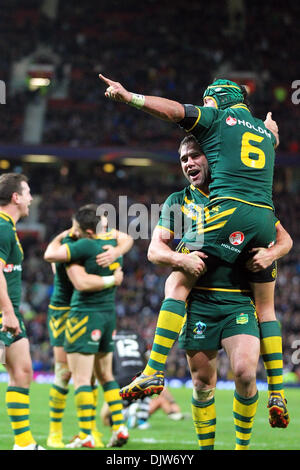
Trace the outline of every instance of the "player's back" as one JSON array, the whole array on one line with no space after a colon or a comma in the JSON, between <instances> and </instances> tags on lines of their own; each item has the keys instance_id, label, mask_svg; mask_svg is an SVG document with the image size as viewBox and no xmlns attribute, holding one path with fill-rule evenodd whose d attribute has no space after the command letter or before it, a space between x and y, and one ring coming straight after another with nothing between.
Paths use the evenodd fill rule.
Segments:
<instances>
[{"instance_id":1,"label":"player's back","mask_svg":"<svg viewBox=\"0 0 300 470\"><path fill-rule=\"evenodd\" d=\"M236 198L244 199L249 202L257 204L268 205L272 207L272 194L273 176L275 155L274 148L274 137L261 120L254 117L244 105L240 105L221 111L221 117L219 127L221 144L219 157L215 164L214 169L213 183L210 188L211 192L211 198L228 196Z\"/></svg>"},{"instance_id":2,"label":"player's back","mask_svg":"<svg viewBox=\"0 0 300 470\"><path fill-rule=\"evenodd\" d=\"M212 181L210 185L210 199L219 198L229 198L238 199L252 204L273 207L272 198L272 190L275 155L274 149L275 137L265 126L261 120L253 116L245 104L241 103L223 110L206 107L199 107L200 117L197 124L192 132L198 140L208 160L211 171Z\"/></svg>"},{"instance_id":3,"label":"player's back","mask_svg":"<svg viewBox=\"0 0 300 470\"><path fill-rule=\"evenodd\" d=\"M143 338L138 334L132 330L119 330L114 337L115 347L113 362L113 370L115 378L121 387L126 385L136 374L144 369L145 363L145 354L147 350L147 345Z\"/></svg>"},{"instance_id":4,"label":"player's back","mask_svg":"<svg viewBox=\"0 0 300 470\"><path fill-rule=\"evenodd\" d=\"M122 256L109 266L104 268L97 264L96 260L96 256L100 253L104 251L103 246L108 245L117 246L117 240L108 235L92 238L84 238L70 245L69 246L71 257L71 262L76 262L84 266L87 273L102 276L111 276L115 270L122 265ZM101 308L102 310L114 308L115 295L116 287L111 287L100 291L88 292L75 290L72 298L71 305L72 309L79 309L84 308L92 310Z\"/></svg>"}]
</instances>

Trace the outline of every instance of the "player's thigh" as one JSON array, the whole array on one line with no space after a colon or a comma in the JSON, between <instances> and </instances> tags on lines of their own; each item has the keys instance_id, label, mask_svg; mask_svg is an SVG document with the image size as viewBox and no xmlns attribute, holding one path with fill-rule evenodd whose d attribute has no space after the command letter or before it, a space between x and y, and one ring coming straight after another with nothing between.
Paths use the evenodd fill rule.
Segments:
<instances>
[{"instance_id":1,"label":"player's thigh","mask_svg":"<svg viewBox=\"0 0 300 470\"><path fill-rule=\"evenodd\" d=\"M94 355L90 354L84 354L74 352L76 353L71 353L67 354L67 359L69 368L72 374L75 386L80 382L87 384L90 384L93 372L94 362Z\"/></svg>"},{"instance_id":2,"label":"player's thigh","mask_svg":"<svg viewBox=\"0 0 300 470\"><path fill-rule=\"evenodd\" d=\"M6 348L6 366L10 379L10 385L13 385L23 387L28 387L32 378L32 363L30 353L29 342L27 338L22 338L17 341L13 342L10 346Z\"/></svg>"},{"instance_id":3,"label":"player's thigh","mask_svg":"<svg viewBox=\"0 0 300 470\"><path fill-rule=\"evenodd\" d=\"M105 378L108 377L111 379L113 376L112 372L113 352L107 352L109 353L101 352L95 355L95 372L97 377L100 382L106 381Z\"/></svg>"},{"instance_id":4,"label":"player's thigh","mask_svg":"<svg viewBox=\"0 0 300 470\"><path fill-rule=\"evenodd\" d=\"M54 359L55 363L67 363L67 354L64 349L63 346L54 346L53 349Z\"/></svg>"},{"instance_id":5,"label":"player's thigh","mask_svg":"<svg viewBox=\"0 0 300 470\"><path fill-rule=\"evenodd\" d=\"M196 279L195 277L185 272L179 271L174 270L168 277L165 283L165 298L172 298L178 300L186 301L191 289L195 283Z\"/></svg>"},{"instance_id":6,"label":"player's thigh","mask_svg":"<svg viewBox=\"0 0 300 470\"><path fill-rule=\"evenodd\" d=\"M222 339L222 345L224 349L228 356L232 370L235 376L248 375L255 376L260 353L260 341L258 337L250 334L237 334L236 336L227 337Z\"/></svg>"},{"instance_id":7,"label":"player's thigh","mask_svg":"<svg viewBox=\"0 0 300 470\"><path fill-rule=\"evenodd\" d=\"M194 386L202 388L206 386L215 387L217 379L217 350L194 351L188 350L186 352L188 364L190 369L191 374Z\"/></svg>"}]
</instances>

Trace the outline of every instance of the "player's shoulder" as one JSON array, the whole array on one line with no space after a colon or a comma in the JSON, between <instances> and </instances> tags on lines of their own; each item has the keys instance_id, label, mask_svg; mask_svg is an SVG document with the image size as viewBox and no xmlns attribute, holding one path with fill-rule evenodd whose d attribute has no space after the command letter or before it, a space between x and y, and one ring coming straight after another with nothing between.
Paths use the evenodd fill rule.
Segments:
<instances>
[{"instance_id":1,"label":"player's shoulder","mask_svg":"<svg viewBox=\"0 0 300 470\"><path fill-rule=\"evenodd\" d=\"M73 243L79 240L76 238L72 232L70 232L67 236L63 238L62 243L62 244L67 243Z\"/></svg>"},{"instance_id":2,"label":"player's shoulder","mask_svg":"<svg viewBox=\"0 0 300 470\"><path fill-rule=\"evenodd\" d=\"M182 190L174 192L169 195L165 201L165 204L170 205L177 203L181 203L184 199L186 195L187 189L187 187L186 187L182 189Z\"/></svg>"},{"instance_id":3,"label":"player's shoulder","mask_svg":"<svg viewBox=\"0 0 300 470\"><path fill-rule=\"evenodd\" d=\"M0 235L5 236L13 236L16 230L15 228L10 221L10 220L1 214L0 215Z\"/></svg>"}]
</instances>

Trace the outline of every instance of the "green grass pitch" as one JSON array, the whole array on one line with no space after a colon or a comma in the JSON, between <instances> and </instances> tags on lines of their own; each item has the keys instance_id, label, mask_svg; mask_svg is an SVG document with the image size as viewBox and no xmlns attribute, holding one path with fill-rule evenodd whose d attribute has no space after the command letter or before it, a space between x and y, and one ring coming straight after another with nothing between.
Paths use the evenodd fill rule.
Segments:
<instances>
[{"instance_id":1,"label":"green grass pitch","mask_svg":"<svg viewBox=\"0 0 300 470\"><path fill-rule=\"evenodd\" d=\"M130 438L127 445L118 450L197 450L197 442L192 422L190 406L191 390L183 387L178 389L171 389L172 393L180 405L184 413L189 414L189 418L176 422L171 420L159 409L150 419L151 427L147 430L130 429ZM259 395L259 405L253 429L251 445L251 450L300 450L300 425L299 398L300 390L296 388L288 388L286 392L291 421L287 429L272 429L268 423L267 398L267 392L261 391ZM215 450L234 450L235 438L232 414L232 408L233 390L216 390L217 423ZM33 383L31 387L31 428L38 443L46 447L46 442L49 424L48 415L48 396L50 385ZM0 450L10 450L14 444L8 416L6 415L5 398L6 384L0 383ZM66 444L77 432L77 424L74 403L73 387L71 385L64 420L64 439ZM110 436L110 429L101 425L98 412L97 419L98 429L104 434L103 439L106 444ZM102 401L102 395L100 392L98 408L100 408Z\"/></svg>"}]
</instances>

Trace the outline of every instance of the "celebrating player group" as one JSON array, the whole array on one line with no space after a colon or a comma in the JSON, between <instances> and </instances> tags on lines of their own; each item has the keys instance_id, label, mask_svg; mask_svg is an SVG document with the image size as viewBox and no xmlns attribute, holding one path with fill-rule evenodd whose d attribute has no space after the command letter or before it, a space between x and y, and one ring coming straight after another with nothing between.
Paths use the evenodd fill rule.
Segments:
<instances>
[{"instance_id":1,"label":"celebrating player group","mask_svg":"<svg viewBox=\"0 0 300 470\"><path fill-rule=\"evenodd\" d=\"M97 382L102 386L107 409L110 415L112 434L106 447L121 447L127 443L129 436L123 412L123 400L131 401L161 393L164 387L164 369L169 352L177 338L181 348L185 350L193 384L191 403L193 420L199 449L212 450L215 444L216 418L215 393L217 378L216 362L219 350L223 348L228 356L234 377L233 415L237 450L250 449L251 434L258 402L256 379L257 364L261 354L267 374L269 423L273 427L287 428L290 419L283 387L283 371L281 330L275 314L274 295L276 276L276 261L287 254L292 246L291 238L275 215L272 194L275 150L279 143L279 132L270 112L263 122L250 112L246 88L226 79L217 79L205 89L201 105L184 104L158 96L146 96L130 92L119 83L100 74L106 98L130 105L157 118L177 124L182 130L183 138L179 146L179 161L188 185L169 196L165 202L148 248L148 259L151 263L170 266L172 271L165 284L165 294L158 317L152 349L145 367L131 382L120 389L112 371L113 337L116 327L115 292L123 280L122 259L134 244L131 236L107 226L107 220L97 216L97 206L90 204L79 208L74 215L71 228L56 236L46 249L44 259L54 267L54 290L48 310L49 337L54 350L55 372L49 399L50 424L47 445L51 448L99 448L105 445L96 426ZM0 177L0 339L5 345L9 382L6 395L6 404L15 441L13 449L24 450L43 449L36 442L30 430L30 385L32 373L29 345L23 320L19 312L23 252L16 230L16 222L28 213L32 198L26 176L9 173ZM71 376L74 383L78 433L68 445L64 444L62 423ZM177 215L168 209L175 205L180 208ZM177 233L177 218L185 229ZM175 250L172 244L175 239L181 239Z\"/></svg>"}]
</instances>

